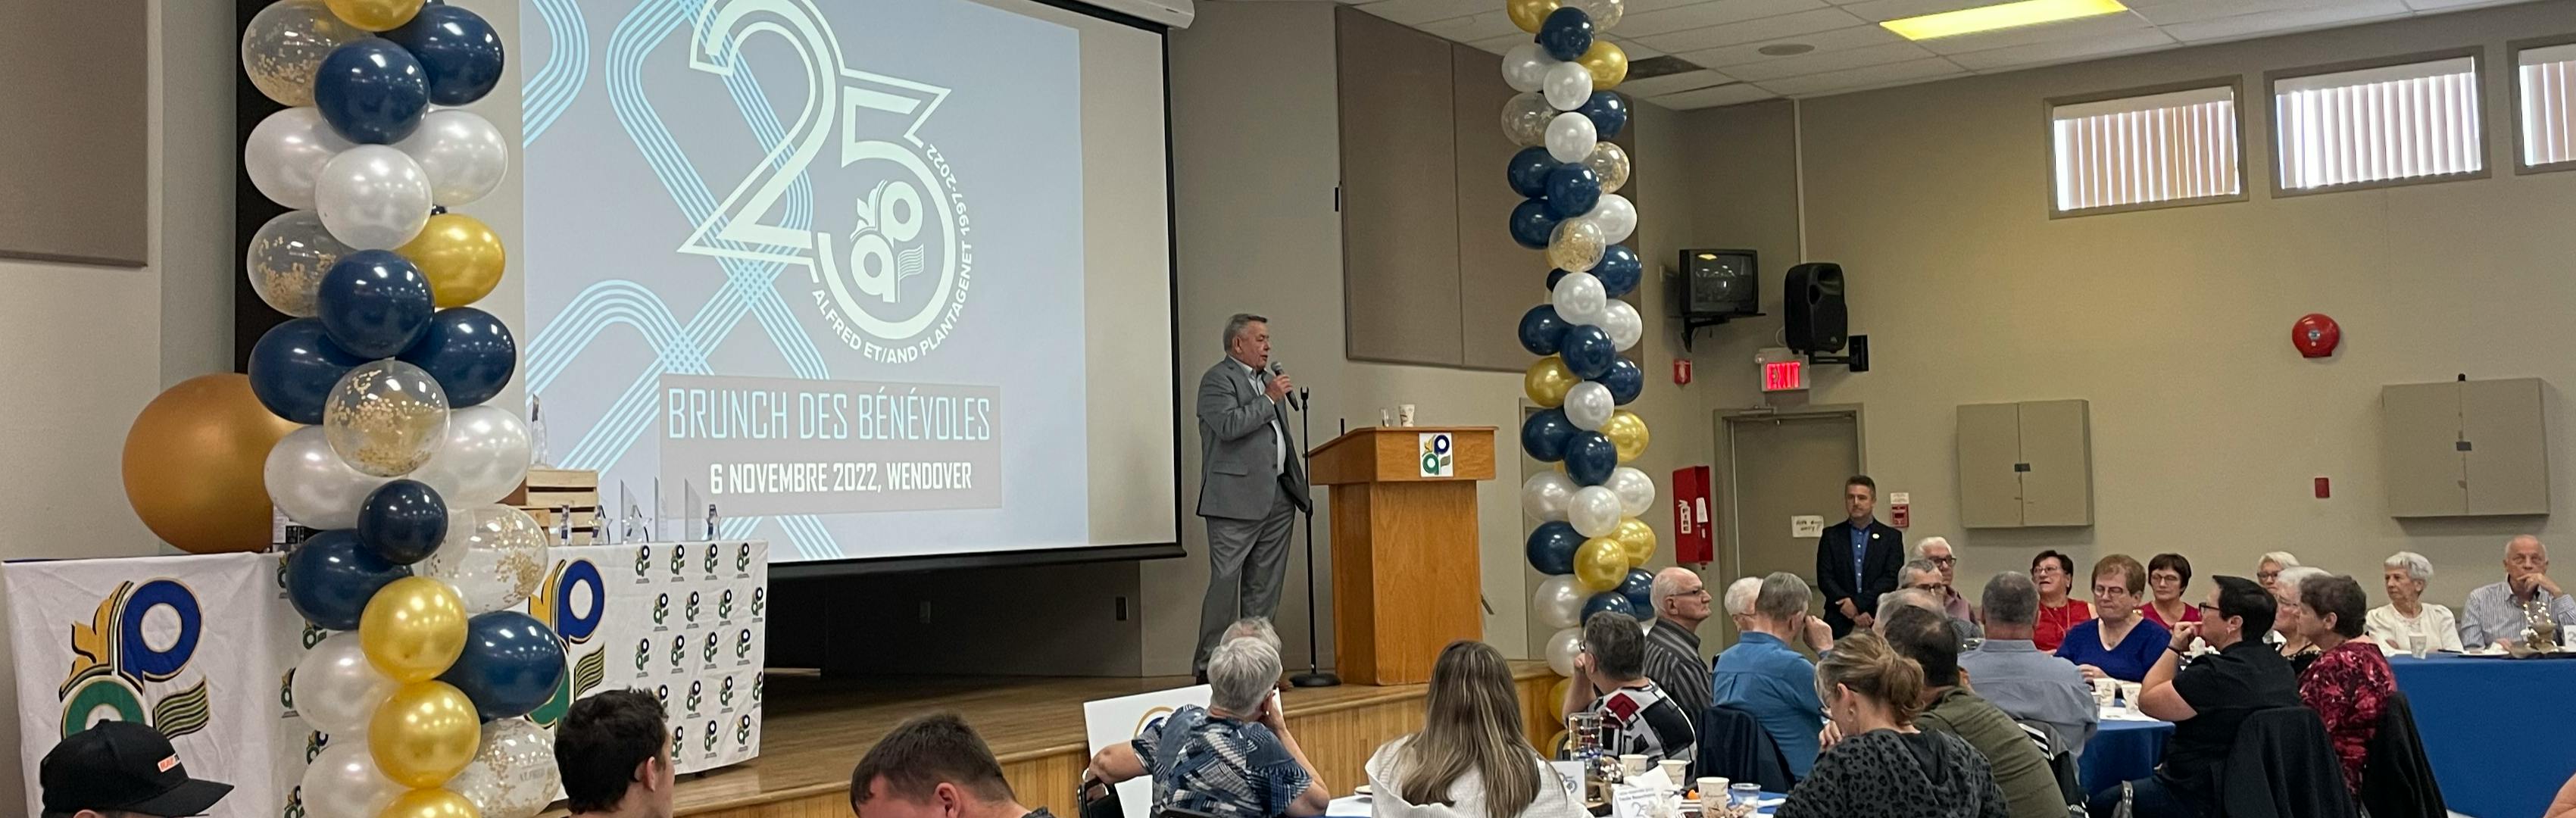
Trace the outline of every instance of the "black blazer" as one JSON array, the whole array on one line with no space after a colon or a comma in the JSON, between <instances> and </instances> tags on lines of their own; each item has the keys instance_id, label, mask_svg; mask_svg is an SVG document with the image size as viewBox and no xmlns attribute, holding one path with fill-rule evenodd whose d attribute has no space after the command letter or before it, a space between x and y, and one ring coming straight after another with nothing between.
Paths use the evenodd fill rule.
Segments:
<instances>
[{"instance_id":1,"label":"black blazer","mask_svg":"<svg viewBox=\"0 0 2576 818\"><path fill-rule=\"evenodd\" d=\"M1898 587L1900 568L1907 560L1901 531L1873 519L1869 526L1869 544L1864 565L1865 583L1860 587L1853 587L1851 540L1852 525L1846 520L1827 527L1820 537L1817 549L1817 584L1822 596L1825 618L1837 638L1848 633L1855 624L1839 610L1839 600L1852 599L1859 612L1874 613L1881 594L1892 592Z\"/></svg>"}]
</instances>

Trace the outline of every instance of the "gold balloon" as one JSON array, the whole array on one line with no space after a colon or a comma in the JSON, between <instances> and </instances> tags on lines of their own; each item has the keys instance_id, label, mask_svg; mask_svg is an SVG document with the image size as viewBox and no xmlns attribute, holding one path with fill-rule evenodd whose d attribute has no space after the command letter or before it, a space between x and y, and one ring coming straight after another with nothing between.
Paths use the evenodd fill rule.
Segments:
<instances>
[{"instance_id":1,"label":"gold balloon","mask_svg":"<svg viewBox=\"0 0 2576 818\"><path fill-rule=\"evenodd\" d=\"M1550 697L1547 701L1551 703L1559 703L1566 700L1570 692L1573 680L1569 678L1561 678L1552 686Z\"/></svg>"},{"instance_id":2,"label":"gold balloon","mask_svg":"<svg viewBox=\"0 0 2576 818\"><path fill-rule=\"evenodd\" d=\"M1560 0L1507 0L1507 13L1512 22L1523 31L1535 34L1540 30L1546 18L1560 7Z\"/></svg>"},{"instance_id":3,"label":"gold balloon","mask_svg":"<svg viewBox=\"0 0 2576 818\"><path fill-rule=\"evenodd\" d=\"M1552 758L1557 756L1568 748L1567 743L1569 736L1569 731L1560 729L1553 734L1544 747L1539 748L1544 755Z\"/></svg>"},{"instance_id":4,"label":"gold balloon","mask_svg":"<svg viewBox=\"0 0 2576 818\"><path fill-rule=\"evenodd\" d=\"M379 813L375 818L480 818L480 813L469 798L443 788L409 790Z\"/></svg>"},{"instance_id":5,"label":"gold balloon","mask_svg":"<svg viewBox=\"0 0 2576 818\"><path fill-rule=\"evenodd\" d=\"M1594 171L1600 182L1602 194L1617 192L1630 177L1632 168L1630 159L1618 145L1605 140L1597 142L1593 152L1584 160L1584 164Z\"/></svg>"},{"instance_id":6,"label":"gold balloon","mask_svg":"<svg viewBox=\"0 0 2576 818\"><path fill-rule=\"evenodd\" d=\"M282 105L291 107L313 105L313 82L321 60L340 45L368 35L336 18L322 0L280 0L257 13L245 28L239 53L246 74L263 94Z\"/></svg>"},{"instance_id":7,"label":"gold balloon","mask_svg":"<svg viewBox=\"0 0 2576 818\"><path fill-rule=\"evenodd\" d=\"M1606 39L1596 38L1587 51L1575 61L1584 66L1593 76L1595 92L1604 91L1617 87L1625 78L1629 67L1628 58L1620 47Z\"/></svg>"},{"instance_id":8,"label":"gold balloon","mask_svg":"<svg viewBox=\"0 0 2576 818\"><path fill-rule=\"evenodd\" d=\"M1634 517L1627 517L1620 522L1610 537L1621 544L1624 555L1632 565L1643 565L1654 556L1657 544L1657 537L1649 525Z\"/></svg>"},{"instance_id":9,"label":"gold balloon","mask_svg":"<svg viewBox=\"0 0 2576 818\"><path fill-rule=\"evenodd\" d=\"M142 521L161 539L189 553L254 552L269 547L273 508L264 486L263 469L271 448L298 425L271 414L253 394L246 374L212 374L189 379L169 388L146 405L130 427L122 452L122 479L128 501Z\"/></svg>"},{"instance_id":10,"label":"gold balloon","mask_svg":"<svg viewBox=\"0 0 2576 818\"><path fill-rule=\"evenodd\" d=\"M1639 416L1629 410L1617 410L1599 431L1612 442L1617 452L1618 462L1625 464L1633 461L1645 451L1650 438L1647 426Z\"/></svg>"},{"instance_id":11,"label":"gold balloon","mask_svg":"<svg viewBox=\"0 0 2576 818\"><path fill-rule=\"evenodd\" d=\"M466 767L478 752L481 736L479 716L472 702L461 692L444 682L424 681L401 685L378 709L370 721L367 737L371 756L387 779L413 789L439 787Z\"/></svg>"},{"instance_id":12,"label":"gold balloon","mask_svg":"<svg viewBox=\"0 0 2576 818\"><path fill-rule=\"evenodd\" d=\"M437 579L415 576L395 580L377 591L366 603L359 628L361 646L371 665L390 678L407 683L426 681L447 670L461 653L467 638L467 614L463 601L451 586Z\"/></svg>"},{"instance_id":13,"label":"gold balloon","mask_svg":"<svg viewBox=\"0 0 2576 818\"><path fill-rule=\"evenodd\" d=\"M350 25L367 31L380 32L400 27L411 20L423 6L423 0L325 0L325 4L334 15Z\"/></svg>"},{"instance_id":14,"label":"gold balloon","mask_svg":"<svg viewBox=\"0 0 2576 818\"><path fill-rule=\"evenodd\" d=\"M1610 537L1595 537L1587 540L1579 547L1574 560L1574 574L1581 585L1591 592L1603 592L1615 589L1625 580L1630 564L1622 543Z\"/></svg>"},{"instance_id":15,"label":"gold balloon","mask_svg":"<svg viewBox=\"0 0 2576 818\"><path fill-rule=\"evenodd\" d=\"M486 225L473 217L456 213L432 215L419 235L394 251L417 266L430 283L437 308L468 306L492 292L501 280L506 264L506 253L499 236Z\"/></svg>"},{"instance_id":16,"label":"gold balloon","mask_svg":"<svg viewBox=\"0 0 2576 818\"><path fill-rule=\"evenodd\" d=\"M1526 371L1524 382L1525 393L1533 402L1543 407L1552 408L1560 406L1569 390L1582 380L1574 375L1565 365L1560 356L1551 355L1540 359Z\"/></svg>"}]
</instances>

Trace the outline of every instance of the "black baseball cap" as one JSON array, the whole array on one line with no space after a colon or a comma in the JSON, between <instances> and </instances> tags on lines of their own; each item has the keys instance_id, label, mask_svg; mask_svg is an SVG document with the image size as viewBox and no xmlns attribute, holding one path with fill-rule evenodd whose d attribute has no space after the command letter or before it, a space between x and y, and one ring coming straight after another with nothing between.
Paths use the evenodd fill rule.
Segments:
<instances>
[{"instance_id":1,"label":"black baseball cap","mask_svg":"<svg viewBox=\"0 0 2576 818\"><path fill-rule=\"evenodd\" d=\"M106 721L61 740L43 759L40 766L43 818L67 818L82 810L119 811L163 818L184 818L202 815L233 789L231 785L189 778L170 742L155 728L134 722Z\"/></svg>"}]
</instances>

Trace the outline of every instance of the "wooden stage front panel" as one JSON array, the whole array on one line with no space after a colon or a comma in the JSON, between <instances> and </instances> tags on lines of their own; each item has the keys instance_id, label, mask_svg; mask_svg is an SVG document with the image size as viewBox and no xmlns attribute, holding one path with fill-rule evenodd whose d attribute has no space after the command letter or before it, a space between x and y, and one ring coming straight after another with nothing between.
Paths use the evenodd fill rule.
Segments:
<instances>
[{"instance_id":1,"label":"wooden stage front panel","mask_svg":"<svg viewBox=\"0 0 2576 818\"><path fill-rule=\"evenodd\" d=\"M1022 804L1046 807L1061 817L1077 815L1074 790L1089 757L1080 705L1086 701L1189 685L1188 677L1120 678L919 678L828 681L811 674L772 670L767 678L762 755L750 763L682 779L675 794L677 815L731 818L848 818L848 775L866 749L903 718L944 710L960 712L992 746ZM1364 781L1363 764L1380 744L1420 728L1426 685L1344 687L1292 690L1283 694L1290 727L1334 793L1345 794ZM1530 738L1544 742L1558 730L1551 692L1558 679L1541 661L1514 663Z\"/></svg>"}]
</instances>

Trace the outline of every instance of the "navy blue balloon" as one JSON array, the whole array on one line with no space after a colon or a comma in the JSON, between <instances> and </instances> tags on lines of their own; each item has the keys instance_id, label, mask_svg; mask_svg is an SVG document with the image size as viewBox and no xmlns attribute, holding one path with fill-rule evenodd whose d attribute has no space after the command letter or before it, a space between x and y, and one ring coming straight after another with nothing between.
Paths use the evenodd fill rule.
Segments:
<instances>
[{"instance_id":1,"label":"navy blue balloon","mask_svg":"<svg viewBox=\"0 0 2576 818\"><path fill-rule=\"evenodd\" d=\"M356 535L360 543L378 558L396 565L411 565L426 558L436 551L446 536L449 522L449 510L440 495L428 484L408 479L398 479L377 488L362 501L357 521Z\"/></svg>"},{"instance_id":2,"label":"navy blue balloon","mask_svg":"<svg viewBox=\"0 0 2576 818\"><path fill-rule=\"evenodd\" d=\"M333 387L349 371L369 359L348 352L331 342L321 321L311 318L293 319L271 328L255 345L248 359L248 377L255 395L267 409L279 417L300 424L319 424Z\"/></svg>"},{"instance_id":3,"label":"navy blue balloon","mask_svg":"<svg viewBox=\"0 0 2576 818\"><path fill-rule=\"evenodd\" d=\"M340 45L321 61L314 80L315 108L339 135L353 142L365 144L391 144L411 135L421 122L431 98L422 65L408 50L382 37L365 37Z\"/></svg>"},{"instance_id":4,"label":"navy blue balloon","mask_svg":"<svg viewBox=\"0 0 2576 818\"><path fill-rule=\"evenodd\" d=\"M1553 289L1562 278L1570 273L1562 269L1551 269L1545 281L1545 288L1552 293Z\"/></svg>"},{"instance_id":5,"label":"navy blue balloon","mask_svg":"<svg viewBox=\"0 0 2576 818\"><path fill-rule=\"evenodd\" d=\"M1598 202L1601 195L1599 176L1585 164L1574 163L1560 166L1549 173L1546 182L1546 199L1550 214L1560 219L1577 217L1589 212Z\"/></svg>"},{"instance_id":6,"label":"navy blue balloon","mask_svg":"<svg viewBox=\"0 0 2576 818\"><path fill-rule=\"evenodd\" d=\"M348 352L370 360L392 357L412 347L428 329L435 310L433 293L427 279L408 259L388 250L361 250L343 257L324 275L316 293L317 316L333 342Z\"/></svg>"},{"instance_id":7,"label":"navy blue balloon","mask_svg":"<svg viewBox=\"0 0 2576 818\"><path fill-rule=\"evenodd\" d=\"M1601 280L1607 298L1617 298L1635 289L1641 278L1642 263L1635 251L1624 245L1614 244L1606 247L1602 258L1590 272Z\"/></svg>"},{"instance_id":8,"label":"navy blue balloon","mask_svg":"<svg viewBox=\"0 0 2576 818\"><path fill-rule=\"evenodd\" d=\"M1560 342L1560 354L1566 367L1579 378L1590 380L1597 379L1606 373L1619 357L1615 345L1601 327L1590 325L1573 326L1564 333Z\"/></svg>"},{"instance_id":9,"label":"navy blue balloon","mask_svg":"<svg viewBox=\"0 0 2576 818\"><path fill-rule=\"evenodd\" d=\"M1512 157L1507 167L1507 181L1513 191L1527 198L1538 198L1547 195L1547 180L1550 172L1565 165L1553 159L1545 147L1530 147L1522 150Z\"/></svg>"},{"instance_id":10,"label":"navy blue balloon","mask_svg":"<svg viewBox=\"0 0 2576 818\"><path fill-rule=\"evenodd\" d=\"M1580 58L1592 45L1594 37L1594 24L1587 14L1571 5L1559 7L1544 19L1535 41L1551 56L1559 60L1570 61Z\"/></svg>"},{"instance_id":11,"label":"navy blue balloon","mask_svg":"<svg viewBox=\"0 0 2576 818\"><path fill-rule=\"evenodd\" d=\"M1560 339L1571 325L1559 316L1552 305L1543 303L1533 307L1520 318L1517 333L1521 345L1533 354L1543 356L1557 353Z\"/></svg>"},{"instance_id":12,"label":"navy blue balloon","mask_svg":"<svg viewBox=\"0 0 2576 818\"><path fill-rule=\"evenodd\" d=\"M516 717L532 711L552 698L566 672L564 644L557 634L538 620L517 611L494 611L469 618L465 647L453 665L436 678L463 693L474 704L482 721Z\"/></svg>"},{"instance_id":13,"label":"navy blue balloon","mask_svg":"<svg viewBox=\"0 0 2576 818\"><path fill-rule=\"evenodd\" d=\"M1549 521L1536 526L1529 534L1526 547L1527 558L1534 569L1549 576L1572 574L1575 554L1586 539L1569 524L1563 521Z\"/></svg>"},{"instance_id":14,"label":"navy blue balloon","mask_svg":"<svg viewBox=\"0 0 2576 818\"><path fill-rule=\"evenodd\" d=\"M1577 111L1593 121L1599 139L1605 141L1615 138L1624 127L1629 117L1628 103L1620 95L1610 91L1596 91Z\"/></svg>"},{"instance_id":15,"label":"navy blue balloon","mask_svg":"<svg viewBox=\"0 0 2576 818\"><path fill-rule=\"evenodd\" d=\"M1617 466L1617 453L1615 445L1600 432L1577 431L1564 443L1563 460L1566 465L1566 473L1581 486L1594 486L1606 483Z\"/></svg>"},{"instance_id":16,"label":"navy blue balloon","mask_svg":"<svg viewBox=\"0 0 2576 818\"><path fill-rule=\"evenodd\" d=\"M1515 207L1510 216L1509 227L1513 239L1522 246L1529 249L1543 249L1547 247L1552 232L1559 220L1549 212L1544 199L1526 199Z\"/></svg>"},{"instance_id":17,"label":"navy blue balloon","mask_svg":"<svg viewBox=\"0 0 2576 818\"><path fill-rule=\"evenodd\" d=\"M1525 421L1521 434L1524 450L1531 458L1546 462L1557 462L1566 456L1567 441L1578 431L1566 417L1561 408L1549 408L1534 413Z\"/></svg>"},{"instance_id":18,"label":"navy blue balloon","mask_svg":"<svg viewBox=\"0 0 2576 818\"><path fill-rule=\"evenodd\" d=\"M1651 595L1654 577L1652 573L1639 568L1631 568L1620 585L1614 589L1616 593L1628 599L1636 611L1654 611Z\"/></svg>"},{"instance_id":19,"label":"navy blue balloon","mask_svg":"<svg viewBox=\"0 0 2576 818\"><path fill-rule=\"evenodd\" d=\"M505 61L502 40L490 24L475 13L461 7L439 4L424 5L411 21L382 35L412 54L423 67L430 102L443 106L458 106L478 101L499 82Z\"/></svg>"},{"instance_id":20,"label":"navy blue balloon","mask_svg":"<svg viewBox=\"0 0 2576 818\"><path fill-rule=\"evenodd\" d=\"M1644 383L1644 374L1641 366L1629 359L1619 358L1613 362L1609 371L1597 379L1609 389L1616 405L1625 405L1633 401L1641 394Z\"/></svg>"},{"instance_id":21,"label":"navy blue balloon","mask_svg":"<svg viewBox=\"0 0 2576 818\"><path fill-rule=\"evenodd\" d=\"M398 356L401 360L421 367L439 383L453 409L482 404L498 394L511 378L518 356L511 332L499 319L474 307L460 307L437 311L419 340Z\"/></svg>"},{"instance_id":22,"label":"navy blue balloon","mask_svg":"<svg viewBox=\"0 0 2576 818\"><path fill-rule=\"evenodd\" d=\"M287 557L286 592L293 607L313 625L329 630L351 630L357 628L367 602L386 584L411 575L411 569L382 559L360 544L356 535L347 529L321 532L305 540Z\"/></svg>"},{"instance_id":23,"label":"navy blue balloon","mask_svg":"<svg viewBox=\"0 0 2576 818\"><path fill-rule=\"evenodd\" d=\"M1618 613L1632 617L1637 616L1638 609L1626 595L1615 590L1596 593L1585 602L1582 612L1583 621L1587 622L1596 614L1608 612Z\"/></svg>"}]
</instances>

